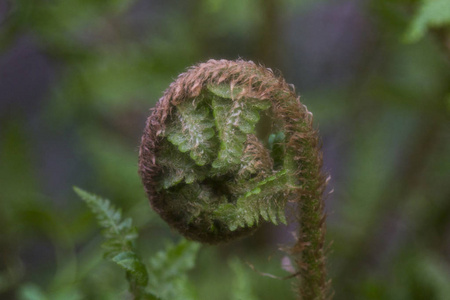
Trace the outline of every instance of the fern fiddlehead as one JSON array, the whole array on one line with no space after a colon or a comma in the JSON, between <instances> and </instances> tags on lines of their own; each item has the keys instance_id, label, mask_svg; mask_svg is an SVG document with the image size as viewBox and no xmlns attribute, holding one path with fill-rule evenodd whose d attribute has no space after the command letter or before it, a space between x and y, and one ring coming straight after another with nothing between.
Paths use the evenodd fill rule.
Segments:
<instances>
[{"instance_id":1,"label":"fern fiddlehead","mask_svg":"<svg viewBox=\"0 0 450 300\"><path fill-rule=\"evenodd\" d=\"M211 244L232 240L252 233L264 220L274 223L286 223L284 210L287 202L298 202L300 229L297 242L291 250L297 261L301 281L299 292L304 299L324 299L327 292L325 277L323 247L325 230L322 197L325 184L324 178L320 171L322 162L317 133L312 126L312 115L300 101L291 87L281 78L275 76L272 71L246 61L211 60L191 68L176 79L166 91L147 120L140 149L139 168L143 183L153 208L173 227L188 238Z\"/></svg>"}]
</instances>

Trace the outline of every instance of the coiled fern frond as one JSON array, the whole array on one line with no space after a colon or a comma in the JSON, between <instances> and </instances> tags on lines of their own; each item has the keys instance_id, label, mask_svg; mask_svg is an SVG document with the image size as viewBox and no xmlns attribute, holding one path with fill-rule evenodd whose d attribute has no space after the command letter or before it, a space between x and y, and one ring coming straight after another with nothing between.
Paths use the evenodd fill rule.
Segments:
<instances>
[{"instance_id":1,"label":"coiled fern frond","mask_svg":"<svg viewBox=\"0 0 450 300\"><path fill-rule=\"evenodd\" d=\"M312 128L312 114L300 102L292 87L270 70L246 61L211 60L193 67L181 75L171 84L157 104L147 121L141 144L139 165L141 177L152 206L171 226L190 239L212 244L229 241L250 234L264 221L286 224L285 207L288 202L298 203L300 228L297 244L292 248L292 254L296 257L302 279L299 292L307 299L322 299L326 292L323 247L325 229L324 224L322 196L325 184L321 171L322 160L317 132Z\"/></svg>"}]
</instances>

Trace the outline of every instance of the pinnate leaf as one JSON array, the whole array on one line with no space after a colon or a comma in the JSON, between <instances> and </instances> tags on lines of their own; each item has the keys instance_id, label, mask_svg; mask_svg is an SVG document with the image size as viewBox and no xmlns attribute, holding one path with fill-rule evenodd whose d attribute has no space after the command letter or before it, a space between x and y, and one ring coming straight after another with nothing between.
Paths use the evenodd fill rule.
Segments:
<instances>
[{"instance_id":1,"label":"pinnate leaf","mask_svg":"<svg viewBox=\"0 0 450 300\"><path fill-rule=\"evenodd\" d=\"M133 274L137 284L141 286L145 286L148 280L148 276L147 271L145 266L136 255L133 251L128 251L126 252L121 252L111 259L124 269L132 274Z\"/></svg>"}]
</instances>

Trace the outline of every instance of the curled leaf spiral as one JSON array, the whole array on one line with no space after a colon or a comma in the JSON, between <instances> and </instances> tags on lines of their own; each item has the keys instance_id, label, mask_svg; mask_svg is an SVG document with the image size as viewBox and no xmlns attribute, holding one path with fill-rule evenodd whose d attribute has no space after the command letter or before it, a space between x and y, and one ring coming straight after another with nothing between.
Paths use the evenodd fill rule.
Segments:
<instances>
[{"instance_id":1,"label":"curled leaf spiral","mask_svg":"<svg viewBox=\"0 0 450 300\"><path fill-rule=\"evenodd\" d=\"M324 257L323 253L324 225L322 194L325 184L320 171L322 162L317 133L312 126L312 115L300 101L293 88L270 70L248 61L211 60L192 67L180 76L171 84L148 117L140 148L139 171L152 206L157 213L174 228L190 239L211 244L229 241L250 234L264 221L286 224L285 207L288 202L298 203L300 230L297 244L290 250L297 260L303 280L299 290L302 295L325 293Z\"/></svg>"}]
</instances>

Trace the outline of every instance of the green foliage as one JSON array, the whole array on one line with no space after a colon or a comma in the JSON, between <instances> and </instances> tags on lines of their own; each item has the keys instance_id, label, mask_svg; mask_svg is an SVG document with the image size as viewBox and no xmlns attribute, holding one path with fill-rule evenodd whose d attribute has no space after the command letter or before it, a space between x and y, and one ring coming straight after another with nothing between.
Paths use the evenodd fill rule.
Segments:
<instances>
[{"instance_id":1,"label":"green foliage","mask_svg":"<svg viewBox=\"0 0 450 300\"><path fill-rule=\"evenodd\" d=\"M19 299L22 300L47 300L49 299L45 294L40 288L40 287L33 284L28 284L23 286L22 285L19 295Z\"/></svg>"},{"instance_id":2,"label":"green foliage","mask_svg":"<svg viewBox=\"0 0 450 300\"><path fill-rule=\"evenodd\" d=\"M55 290L51 292L44 291L41 287L35 284L31 283L26 283L20 287L18 294L18 299L21 300L82 300L83 298L79 290L69 287Z\"/></svg>"},{"instance_id":3,"label":"green foliage","mask_svg":"<svg viewBox=\"0 0 450 300\"><path fill-rule=\"evenodd\" d=\"M266 221L269 221L276 225L278 224L277 220L284 224L287 224L284 209L284 204L285 198L284 193L286 181L286 170L282 170L274 175L258 182L253 181L249 186L256 185L256 187L252 188L237 200L235 205L227 203L219 206L214 213L217 217L229 226L230 230L235 230L240 227L251 226L258 223L260 216Z\"/></svg>"},{"instance_id":4,"label":"green foliage","mask_svg":"<svg viewBox=\"0 0 450 300\"><path fill-rule=\"evenodd\" d=\"M149 262L150 267L149 278L149 283L156 295L157 295L162 299L184 300L197 299L196 295L193 288L189 283L186 273L188 271L194 267L197 254L201 244L185 240L181 240L177 245L168 245L164 251L160 251L153 256Z\"/></svg>"},{"instance_id":5,"label":"green foliage","mask_svg":"<svg viewBox=\"0 0 450 300\"><path fill-rule=\"evenodd\" d=\"M111 259L124 252L130 251L134 248L133 244L137 237L137 233L136 228L132 227L132 220L129 218L122 220L122 215L121 211L112 206L109 200L101 198L95 195L89 193L79 188L75 187L75 191L83 201L85 201L96 217L100 226L105 229L102 232L107 241L102 245L105 249L105 257Z\"/></svg>"},{"instance_id":6,"label":"green foliage","mask_svg":"<svg viewBox=\"0 0 450 300\"><path fill-rule=\"evenodd\" d=\"M107 239L103 244L105 257L114 262L127 272L127 279L130 284L130 292L138 299L160 299L164 300L187 299L196 299L194 289L189 283L186 274L195 264L195 259L200 246L199 244L184 240L180 241L177 245L169 245L164 251L160 251L150 258L149 263L149 270L136 253L134 243L137 237L137 231L132 225L131 217L123 220L121 211L112 206L109 200L100 198L81 189L75 187L74 190L88 205L91 210L96 216L99 224L103 229L103 236Z\"/></svg>"},{"instance_id":7,"label":"green foliage","mask_svg":"<svg viewBox=\"0 0 450 300\"><path fill-rule=\"evenodd\" d=\"M235 259L230 260L228 264L233 271L235 276L232 284L232 295L231 300L254 300L258 299L254 293L252 289L252 285L249 274L248 275L249 268L245 269L244 265L241 262L238 258L233 258Z\"/></svg>"},{"instance_id":8,"label":"green foliage","mask_svg":"<svg viewBox=\"0 0 450 300\"><path fill-rule=\"evenodd\" d=\"M446 26L450 26L450 1L446 0L422 0L421 4L419 9L411 24L405 37L406 41L411 42L415 42L421 39L426 33L429 28L437 28Z\"/></svg>"},{"instance_id":9,"label":"green foliage","mask_svg":"<svg viewBox=\"0 0 450 300\"><path fill-rule=\"evenodd\" d=\"M202 180L206 177L207 173L194 162L187 154L181 153L171 144L165 144L162 151L166 154L157 158L157 162L164 166L167 174L163 179L160 188L167 189L180 183L184 181L185 183L190 184L198 180Z\"/></svg>"},{"instance_id":10,"label":"green foliage","mask_svg":"<svg viewBox=\"0 0 450 300\"><path fill-rule=\"evenodd\" d=\"M105 257L110 259L124 269L127 273L127 278L130 284L130 290L137 299L157 299L151 294L143 290L148 283L148 275L146 267L141 261L135 252L134 243L138 235L136 230L132 225L132 220L129 218L122 220L122 216L121 211L113 207L108 199L103 199L76 187L74 189L83 201L85 201L96 217L100 226L104 228L103 233L106 240L103 244L105 251Z\"/></svg>"},{"instance_id":11,"label":"green foliage","mask_svg":"<svg viewBox=\"0 0 450 300\"><path fill-rule=\"evenodd\" d=\"M166 133L169 141L179 149L182 153L189 152L191 157L199 167L211 162L214 157L217 141L213 138L215 135L214 124L210 117L210 112L206 106L199 106L203 99L199 99L193 103L183 103L177 106L178 114L180 121L175 123L173 127L168 129Z\"/></svg>"},{"instance_id":12,"label":"green foliage","mask_svg":"<svg viewBox=\"0 0 450 300\"><path fill-rule=\"evenodd\" d=\"M257 99L246 98L239 101L233 101L233 98L237 96L242 89L236 88L232 90L229 85L223 84L221 85L208 85L208 89L214 94L211 103L217 131L220 141L220 148L217 159L213 163L213 168L219 169L219 172L224 172L240 164L241 158L243 156L245 143L247 139L247 134L254 134L256 124L259 119L259 110L267 110L270 106L270 102Z\"/></svg>"},{"instance_id":13,"label":"green foliage","mask_svg":"<svg viewBox=\"0 0 450 300\"><path fill-rule=\"evenodd\" d=\"M142 286L146 286L148 279L148 275L145 266L133 251L129 251L125 252L121 252L115 256L110 259L116 263L132 275L136 281L137 285Z\"/></svg>"}]
</instances>

